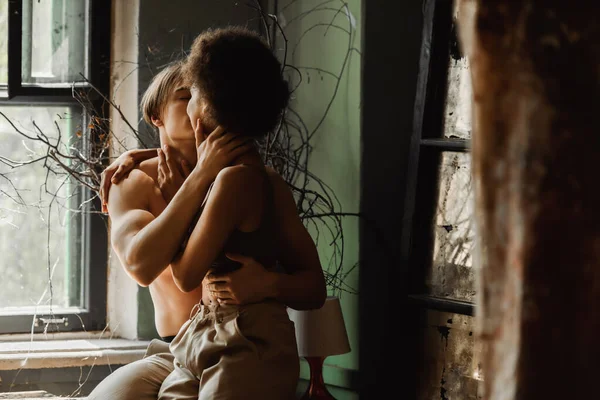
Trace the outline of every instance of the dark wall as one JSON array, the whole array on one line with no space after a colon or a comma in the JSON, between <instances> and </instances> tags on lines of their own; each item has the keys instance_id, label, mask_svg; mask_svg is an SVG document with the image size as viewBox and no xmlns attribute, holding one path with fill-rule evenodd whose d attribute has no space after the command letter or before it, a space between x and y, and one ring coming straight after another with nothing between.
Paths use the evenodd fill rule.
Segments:
<instances>
[{"instance_id":1,"label":"dark wall","mask_svg":"<svg viewBox=\"0 0 600 400\"><path fill-rule=\"evenodd\" d=\"M254 29L259 29L258 13L247 5L254 2L223 0L141 0L139 14L139 98L140 100L151 79L157 72L169 62L185 56L196 36L207 28L231 25L242 25ZM140 127L145 143L150 146L156 146L158 139L153 136L142 120Z\"/></svg>"},{"instance_id":2,"label":"dark wall","mask_svg":"<svg viewBox=\"0 0 600 400\"><path fill-rule=\"evenodd\" d=\"M360 398L413 398L401 383L401 378L406 376L407 363L406 353L411 344L404 334L407 322L412 323L403 311L406 297L404 273L406 263L400 250L405 218L410 218L404 213L413 129L414 104L419 67L423 18L421 1L387 1L363 0L362 29L363 34L362 109L362 169L361 212L365 216L361 225L360 258L367 265L360 270Z\"/></svg>"}]
</instances>

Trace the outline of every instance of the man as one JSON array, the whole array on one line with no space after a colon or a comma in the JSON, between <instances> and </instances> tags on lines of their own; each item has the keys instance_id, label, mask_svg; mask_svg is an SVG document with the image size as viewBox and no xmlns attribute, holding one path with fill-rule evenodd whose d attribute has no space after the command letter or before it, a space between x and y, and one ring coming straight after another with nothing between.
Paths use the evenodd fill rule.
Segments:
<instances>
[{"instance_id":1,"label":"man","mask_svg":"<svg viewBox=\"0 0 600 400\"><path fill-rule=\"evenodd\" d=\"M109 191L103 190L104 199L108 198L108 210L112 221L111 232L113 246L127 273L142 286L149 286L155 309L157 331L165 341L153 340L144 359L121 368L113 373L90 394L89 399L136 399L155 398L163 380L173 370L173 359L168 350L168 342L189 318L192 310L202 297L209 296L226 304L241 304L274 298L296 309L319 308L325 298L323 274L316 249L309 251L301 244L313 241L298 217L294 200L286 184L280 176L273 171L269 171L275 197L282 206L275 214L287 256L280 262L294 272L287 274L269 272L254 260L234 255L229 256L245 266L227 276L207 278L203 285L187 293L180 291L175 284L169 265L178 252L192 221L218 172L246 151L248 144L234 135L219 129L207 136L198 122L193 130L186 111L191 92L181 82L181 64L177 63L167 68L156 76L145 94L142 103L145 120L157 128L164 151L158 150L159 157L145 160ZM318 288L312 291L306 288Z\"/></svg>"}]
</instances>

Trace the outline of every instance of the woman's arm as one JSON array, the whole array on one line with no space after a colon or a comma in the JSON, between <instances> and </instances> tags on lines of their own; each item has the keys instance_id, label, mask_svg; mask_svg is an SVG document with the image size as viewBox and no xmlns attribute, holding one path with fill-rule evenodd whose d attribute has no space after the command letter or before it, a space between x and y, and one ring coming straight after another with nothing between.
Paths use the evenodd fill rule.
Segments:
<instances>
[{"instance_id":1,"label":"woman's arm","mask_svg":"<svg viewBox=\"0 0 600 400\"><path fill-rule=\"evenodd\" d=\"M326 287L321 264L315 244L299 217L294 199L288 185L273 169L269 171L272 180L276 207L276 217L279 241L277 246L278 252L278 259L288 273L270 272L252 258L228 253L228 257L243 264L242 268L228 274L217 274L211 273L207 275L204 284L210 296L223 304L244 304L261 301L267 298L275 298L290 307L299 310L317 309L323 306L326 296Z\"/></svg>"},{"instance_id":2,"label":"woman's arm","mask_svg":"<svg viewBox=\"0 0 600 400\"><path fill-rule=\"evenodd\" d=\"M279 238L278 247L278 259L287 273L274 275L271 295L292 308L300 310L315 309L322 307L325 301L327 293L323 271L316 245L299 216L295 200L288 185L278 173L271 169L270 174L272 178L276 204L276 218L278 225Z\"/></svg>"},{"instance_id":3,"label":"woman's arm","mask_svg":"<svg viewBox=\"0 0 600 400\"><path fill-rule=\"evenodd\" d=\"M174 280L179 289L185 292L192 291L198 287L209 270L217 256L222 252L227 241L233 231L238 228L244 219L258 202L258 195L256 187L260 187L260 178L255 173L244 168L231 167L222 170L218 175L202 212L190 236L186 247L171 264ZM240 202L241 197L245 200Z\"/></svg>"}]
</instances>

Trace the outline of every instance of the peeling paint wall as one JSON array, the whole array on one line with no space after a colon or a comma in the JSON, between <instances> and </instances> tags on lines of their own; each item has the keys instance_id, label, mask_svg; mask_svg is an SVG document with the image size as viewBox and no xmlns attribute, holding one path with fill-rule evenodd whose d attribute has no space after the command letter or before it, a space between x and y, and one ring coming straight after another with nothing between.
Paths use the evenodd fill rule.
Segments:
<instances>
[{"instance_id":1,"label":"peeling paint wall","mask_svg":"<svg viewBox=\"0 0 600 400\"><path fill-rule=\"evenodd\" d=\"M428 294L435 297L474 303L477 295L476 286L477 262L473 259L475 242L474 209L474 189L472 176L470 152L444 151L439 156L436 209L431 228L433 232L433 244L426 279ZM418 318L420 320L415 341L419 343L417 381L417 400L468 400L483 399L483 374L480 361L481 347L476 343L475 318L469 316L431 310L422 310ZM469 61L462 53L456 37L456 9L449 42L449 57L447 67L446 95L442 118L442 129L438 136L447 142L472 139L472 90Z\"/></svg>"},{"instance_id":2,"label":"peeling paint wall","mask_svg":"<svg viewBox=\"0 0 600 400\"><path fill-rule=\"evenodd\" d=\"M483 399L482 392L482 374L480 360L481 348L475 341L473 317L436 311L427 311L423 322L419 328L419 333L422 337L421 362L418 373L419 381L418 400L476 400Z\"/></svg>"},{"instance_id":3,"label":"peeling paint wall","mask_svg":"<svg viewBox=\"0 0 600 400\"><path fill-rule=\"evenodd\" d=\"M475 301L475 266L472 256L475 240L475 231L472 217L474 205L471 171L471 156L469 152L443 151L438 168L437 208L432 227L434 241L430 267L426 283L430 294L434 296L471 302ZM472 130L472 90L469 62L461 51L456 35L456 23L457 11L454 9L453 21L448 44L448 52L446 92L442 118L442 128L438 135L447 142L459 140L470 140Z\"/></svg>"},{"instance_id":4,"label":"peeling paint wall","mask_svg":"<svg viewBox=\"0 0 600 400\"><path fill-rule=\"evenodd\" d=\"M475 301L475 271L472 259L472 253L474 241L474 228L472 219L473 205L470 155L467 153L443 152L439 172L440 180L438 190L438 202L436 215L434 223L434 242L431 268L427 283L430 293L435 296L467 301Z\"/></svg>"}]
</instances>

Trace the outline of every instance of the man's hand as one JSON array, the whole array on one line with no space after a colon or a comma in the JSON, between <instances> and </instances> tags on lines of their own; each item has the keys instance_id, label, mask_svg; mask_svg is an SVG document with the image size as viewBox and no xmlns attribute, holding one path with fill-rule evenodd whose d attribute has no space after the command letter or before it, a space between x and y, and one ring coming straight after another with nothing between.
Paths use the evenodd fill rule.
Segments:
<instances>
[{"instance_id":1,"label":"man's hand","mask_svg":"<svg viewBox=\"0 0 600 400\"><path fill-rule=\"evenodd\" d=\"M135 166L139 162L153 157L157 154L153 150L147 149L132 149L123 153L104 170L102 171L101 176L99 195L102 205L102 212L104 213L108 212L107 208L108 196L111 184L116 184L128 174Z\"/></svg>"},{"instance_id":2,"label":"man's hand","mask_svg":"<svg viewBox=\"0 0 600 400\"><path fill-rule=\"evenodd\" d=\"M191 168L186 160L176 161L176 156L174 150L165 145L163 145L164 151L160 149L157 150L158 156L158 185L166 202L169 203L191 172Z\"/></svg>"},{"instance_id":3,"label":"man's hand","mask_svg":"<svg viewBox=\"0 0 600 400\"><path fill-rule=\"evenodd\" d=\"M204 134L200 120L197 121L194 128L197 150L197 163L194 169L206 176L213 181L221 170L231 165L239 157L253 148L253 140L230 132L225 132L224 128L218 127L209 135Z\"/></svg>"},{"instance_id":4,"label":"man's hand","mask_svg":"<svg viewBox=\"0 0 600 400\"><path fill-rule=\"evenodd\" d=\"M240 305L258 302L274 296L274 273L267 271L264 266L252 258L240 255L227 254L227 257L242 264L241 268L233 272L226 274L220 274L208 273L204 279L203 284L203 291L207 292L212 300L217 301L221 304Z\"/></svg>"}]
</instances>

